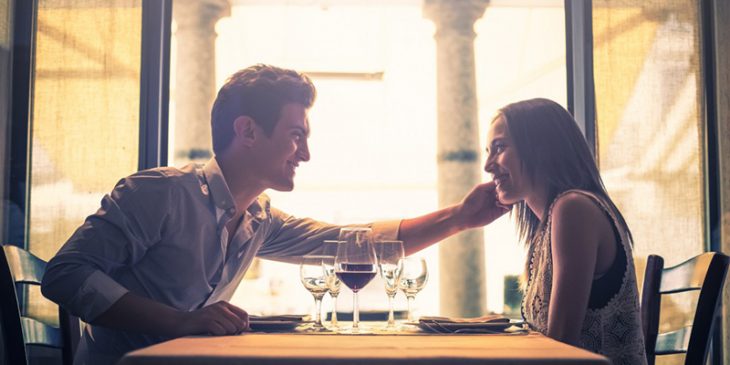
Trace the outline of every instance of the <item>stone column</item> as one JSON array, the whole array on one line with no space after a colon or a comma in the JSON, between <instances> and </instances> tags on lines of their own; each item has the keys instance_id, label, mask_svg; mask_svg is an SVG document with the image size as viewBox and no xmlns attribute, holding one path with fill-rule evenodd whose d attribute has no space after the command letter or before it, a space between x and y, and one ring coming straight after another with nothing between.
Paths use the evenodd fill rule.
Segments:
<instances>
[{"instance_id":1,"label":"stone column","mask_svg":"<svg viewBox=\"0 0 730 365\"><path fill-rule=\"evenodd\" d=\"M475 71L474 40L476 35L473 28L474 22L482 16L489 0L424 0L424 15L432 20L436 26L435 37L437 48L438 179L439 206L444 207L458 202L477 184L481 182L481 169ZM484 238L482 229L473 229L447 239L440 244L440 305L442 314L453 316L478 316L486 313L486 279L484 263Z\"/></svg>"},{"instance_id":2,"label":"stone column","mask_svg":"<svg viewBox=\"0 0 730 365\"><path fill-rule=\"evenodd\" d=\"M175 84L175 148L173 157L176 165L183 165L190 161L203 162L212 156L210 117L211 107L216 95L216 80L215 45L216 37L215 26L220 17L229 16L231 7L228 0L175 0L173 7L173 15L177 26L175 34L177 42Z\"/></svg>"}]
</instances>

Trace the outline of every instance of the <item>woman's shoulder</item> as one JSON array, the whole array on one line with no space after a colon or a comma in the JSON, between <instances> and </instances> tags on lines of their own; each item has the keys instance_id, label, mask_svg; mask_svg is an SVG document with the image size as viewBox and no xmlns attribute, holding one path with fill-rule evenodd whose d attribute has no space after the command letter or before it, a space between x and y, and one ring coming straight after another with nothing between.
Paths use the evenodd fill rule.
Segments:
<instances>
[{"instance_id":1,"label":"woman's shoulder","mask_svg":"<svg viewBox=\"0 0 730 365\"><path fill-rule=\"evenodd\" d=\"M584 242L588 241L595 242L601 241L601 237L612 232L612 225L611 218L601 200L594 194L581 190L571 190L559 194L552 202L548 217L549 228L552 239L559 239L558 245L561 242L580 241Z\"/></svg>"},{"instance_id":2,"label":"woman's shoulder","mask_svg":"<svg viewBox=\"0 0 730 365\"><path fill-rule=\"evenodd\" d=\"M593 193L577 190L575 191L568 191L558 195L551 205L549 220L550 239L552 248L565 253L572 253L582 252L586 254L595 254L595 253L580 251L586 249L597 250L602 246L611 241L614 236L614 224L608 210L600 199Z\"/></svg>"},{"instance_id":3,"label":"woman's shoulder","mask_svg":"<svg viewBox=\"0 0 730 365\"><path fill-rule=\"evenodd\" d=\"M604 204L599 197L593 193L583 190L574 189L565 191L557 195L549 207L549 216L563 218L596 218L605 217L605 213L606 209Z\"/></svg>"}]
</instances>

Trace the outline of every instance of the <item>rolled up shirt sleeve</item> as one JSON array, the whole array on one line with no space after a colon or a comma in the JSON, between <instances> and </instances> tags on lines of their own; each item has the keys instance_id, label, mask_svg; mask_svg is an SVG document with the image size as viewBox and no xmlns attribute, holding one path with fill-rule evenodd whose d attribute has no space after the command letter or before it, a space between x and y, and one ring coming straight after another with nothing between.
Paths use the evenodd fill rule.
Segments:
<instances>
[{"instance_id":1,"label":"rolled up shirt sleeve","mask_svg":"<svg viewBox=\"0 0 730 365\"><path fill-rule=\"evenodd\" d=\"M271 207L271 230L263 246L258 253L258 256L279 261L297 263L303 255L323 254L324 240L336 240L339 234L339 230L345 226L331 224L308 218L298 218ZM374 240L394 240L398 237L401 220L390 220L388 221L381 221L365 224L356 224L347 226L360 226L372 228Z\"/></svg>"},{"instance_id":2,"label":"rolled up shirt sleeve","mask_svg":"<svg viewBox=\"0 0 730 365\"><path fill-rule=\"evenodd\" d=\"M85 220L47 265L41 287L43 295L62 306L71 313L88 322L93 322L97 317L105 312L129 290L113 279L115 272L140 260L151 246L159 240L165 222L168 218L170 193L160 173L142 172L121 180L112 192L103 198L100 209Z\"/></svg>"},{"instance_id":3,"label":"rolled up shirt sleeve","mask_svg":"<svg viewBox=\"0 0 730 365\"><path fill-rule=\"evenodd\" d=\"M399 231L402 220L389 220L387 221L379 221L371 223L371 227L373 231L373 235L375 240L397 240L399 236Z\"/></svg>"}]
</instances>

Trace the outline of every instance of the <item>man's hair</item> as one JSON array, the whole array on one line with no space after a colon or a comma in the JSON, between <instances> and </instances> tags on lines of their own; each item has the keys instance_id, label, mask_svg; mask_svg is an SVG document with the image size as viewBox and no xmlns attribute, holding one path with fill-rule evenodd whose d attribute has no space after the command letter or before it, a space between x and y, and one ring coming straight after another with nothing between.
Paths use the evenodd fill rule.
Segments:
<instances>
[{"instance_id":1,"label":"man's hair","mask_svg":"<svg viewBox=\"0 0 730 365\"><path fill-rule=\"evenodd\" d=\"M523 170L533 182L538 180L546 184L547 196L545 211L557 196L562 192L573 189L579 189L591 192L604 199L629 234L628 226L620 212L608 195L602 180L595 160L584 137L572 115L560 105L551 100L538 98L517 102L503 107L495 119L503 117L521 160ZM529 245L542 227L542 223L527 205L524 200L512 206L516 214L516 225L521 240Z\"/></svg>"},{"instance_id":2,"label":"man's hair","mask_svg":"<svg viewBox=\"0 0 730 365\"><path fill-rule=\"evenodd\" d=\"M225 150L230 144L233 138L233 121L240 116L248 116L263 129L267 136L271 136L285 104L294 103L302 104L307 109L311 107L316 96L316 90L311 80L305 75L296 71L262 64L258 64L239 71L232 75L220 89L211 111L212 142L214 152L218 154Z\"/></svg>"}]
</instances>

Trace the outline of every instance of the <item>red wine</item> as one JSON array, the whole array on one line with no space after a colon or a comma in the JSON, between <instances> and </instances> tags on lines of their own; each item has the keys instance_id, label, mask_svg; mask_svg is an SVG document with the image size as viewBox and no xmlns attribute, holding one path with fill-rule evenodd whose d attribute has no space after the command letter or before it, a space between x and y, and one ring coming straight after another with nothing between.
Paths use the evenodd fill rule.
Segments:
<instances>
[{"instance_id":1,"label":"red wine","mask_svg":"<svg viewBox=\"0 0 730 365\"><path fill-rule=\"evenodd\" d=\"M339 270L336 273L337 277L349 288L353 291L356 292L366 286L374 277L376 273L374 265L370 264L340 264Z\"/></svg>"}]
</instances>

